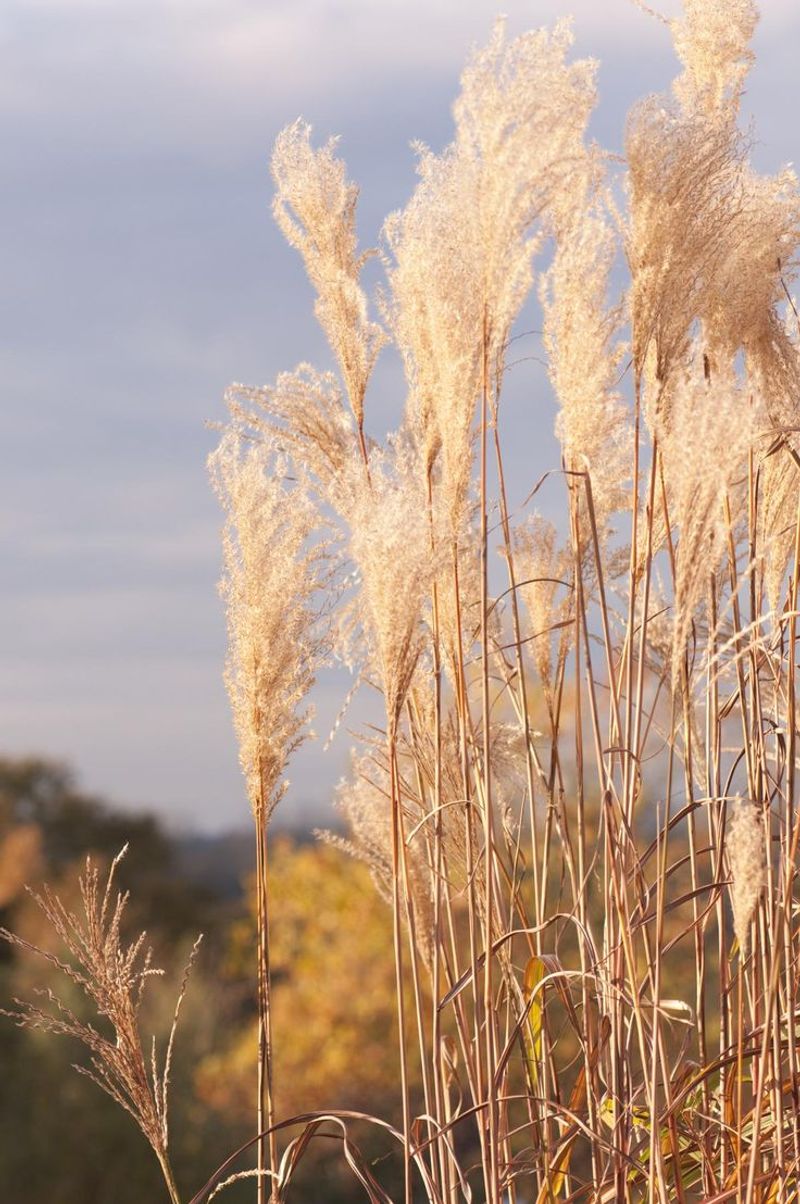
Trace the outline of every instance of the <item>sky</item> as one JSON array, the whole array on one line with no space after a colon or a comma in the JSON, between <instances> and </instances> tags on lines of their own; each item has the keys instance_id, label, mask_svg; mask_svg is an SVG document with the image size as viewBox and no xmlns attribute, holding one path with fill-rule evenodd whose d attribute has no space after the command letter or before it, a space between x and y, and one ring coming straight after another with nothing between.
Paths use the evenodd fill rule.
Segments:
<instances>
[{"instance_id":1,"label":"sky","mask_svg":"<svg viewBox=\"0 0 800 1204\"><path fill-rule=\"evenodd\" d=\"M318 139L341 134L340 151L361 188L359 228L364 246L376 243L384 215L405 203L414 183L413 139L441 148L449 140L459 73L470 44L486 39L498 10L507 13L512 32L575 15L576 55L598 58L600 102L591 133L612 151L622 151L625 112L639 95L666 88L676 69L666 28L624 0L292 0L3 0L0 11L0 371L0 756L44 755L71 764L82 787L126 807L155 809L175 829L223 830L246 823L247 809L221 675L227 637L218 595L220 518L204 465L217 437L210 424L224 419L223 392L232 380L262 385L303 360L329 365L301 265L271 222L268 156L278 130L302 114ZM755 120L757 166L773 172L796 154L800 7L795 0L764 0L744 115ZM552 402L539 398L541 379L517 365L509 424L514 482L521 491L556 461ZM308 744L292 767L288 808L303 821L322 813L348 761L347 720L329 749ZM398 417L404 396L391 358L379 371L366 425L378 433ZM325 737L348 682L327 674L317 692L317 732ZM660 12L675 15L679 0L661 0Z\"/></svg>"}]
</instances>

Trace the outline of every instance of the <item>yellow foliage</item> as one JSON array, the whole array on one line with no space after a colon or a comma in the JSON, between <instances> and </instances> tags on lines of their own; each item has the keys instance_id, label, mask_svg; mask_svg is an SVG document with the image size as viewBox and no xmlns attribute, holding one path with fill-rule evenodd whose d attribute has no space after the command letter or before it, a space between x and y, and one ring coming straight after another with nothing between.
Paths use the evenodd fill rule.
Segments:
<instances>
[{"instance_id":1,"label":"yellow foliage","mask_svg":"<svg viewBox=\"0 0 800 1204\"><path fill-rule=\"evenodd\" d=\"M270 870L271 907L270 926L273 984L273 1024L277 1115L282 1118L309 1109L354 1108L393 1113L399 1100L396 1014L390 910L378 896L367 868L332 846L317 844L298 846L282 838L273 845ZM250 1023L237 1027L235 1038L225 1050L202 1063L198 1072L198 1089L206 1102L229 1114L232 1109L246 1118L254 1113L256 1093L255 1069L256 1023L254 1016ZM233 931L227 972L249 979L255 954L253 898L250 916Z\"/></svg>"},{"instance_id":2,"label":"yellow foliage","mask_svg":"<svg viewBox=\"0 0 800 1204\"><path fill-rule=\"evenodd\" d=\"M0 838L0 907L8 906L22 893L26 883L36 878L40 874L42 863L42 835L40 827L36 824L30 823L10 827Z\"/></svg>"}]
</instances>

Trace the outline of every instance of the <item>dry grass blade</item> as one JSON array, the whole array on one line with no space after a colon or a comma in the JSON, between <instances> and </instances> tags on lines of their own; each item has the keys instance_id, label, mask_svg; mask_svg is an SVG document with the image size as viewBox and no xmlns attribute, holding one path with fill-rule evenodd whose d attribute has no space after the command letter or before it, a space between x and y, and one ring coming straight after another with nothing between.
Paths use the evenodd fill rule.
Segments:
<instances>
[{"instance_id":1,"label":"dry grass blade","mask_svg":"<svg viewBox=\"0 0 800 1204\"><path fill-rule=\"evenodd\" d=\"M163 1066L159 1071L154 1038L151 1059L146 1055L138 1018L148 979L164 972L153 967L144 934L127 944L121 930L128 895L113 891L116 868L126 851L125 847L111 863L103 885L99 868L89 857L78 881L83 914L70 910L50 887L32 895L54 933L66 949L66 958L34 945L6 929L0 929L0 936L11 944L37 955L61 973L70 989L76 988L89 1004L98 1021L84 1020L71 1005L50 988L39 993L49 1006L16 999L16 1011L2 1011L23 1027L36 1028L73 1038L83 1044L90 1054L90 1066L76 1066L133 1117L158 1158L172 1201L179 1199L168 1156L168 1090L176 1029L188 979L201 939L194 944L181 984Z\"/></svg>"}]
</instances>

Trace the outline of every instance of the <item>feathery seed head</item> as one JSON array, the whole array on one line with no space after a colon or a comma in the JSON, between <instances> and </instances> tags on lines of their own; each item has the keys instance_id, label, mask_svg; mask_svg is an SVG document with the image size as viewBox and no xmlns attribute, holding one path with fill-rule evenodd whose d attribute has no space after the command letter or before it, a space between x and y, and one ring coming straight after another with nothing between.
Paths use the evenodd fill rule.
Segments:
<instances>
[{"instance_id":1,"label":"feathery seed head","mask_svg":"<svg viewBox=\"0 0 800 1204\"><path fill-rule=\"evenodd\" d=\"M532 282L532 257L543 236L537 225L562 199L585 160L583 140L587 121L595 102L595 65L591 60L565 61L573 40L569 21L560 21L552 31L539 28L507 42L504 21L498 20L488 46L474 53L463 74L461 93L454 107L457 153L464 166L464 202L475 210L469 228L480 241L471 250L480 264L489 369L498 388L509 332Z\"/></svg>"},{"instance_id":2,"label":"feathery seed head","mask_svg":"<svg viewBox=\"0 0 800 1204\"><path fill-rule=\"evenodd\" d=\"M325 839L365 864L369 869L378 893L391 906L393 894L392 812L389 768L383 759L366 753L359 755L353 752L351 776L340 783L335 800L336 809L344 818L348 832L347 839L325 833ZM431 877L425 843L428 833L420 829L406 844L406 857L410 902L414 916L414 930L425 964L430 968L435 947ZM407 816L406 827L418 817Z\"/></svg>"},{"instance_id":3,"label":"feathery seed head","mask_svg":"<svg viewBox=\"0 0 800 1204\"><path fill-rule=\"evenodd\" d=\"M139 1022L143 994L151 978L164 973L151 965L151 951L146 947L144 933L127 945L121 931L128 895L113 891L116 869L127 849L126 845L112 862L103 885L98 866L88 857L78 882L83 915L72 912L49 886L32 896L68 955L66 960L2 928L0 938L39 957L63 975L91 1004L100 1025L83 1020L51 989L41 992L50 1007L15 999L16 1011L0 1010L22 1026L68 1036L82 1043L90 1053L90 1068L75 1066L132 1116L168 1174L168 1091L173 1045L189 974L201 941L198 937L191 953L173 1015L173 1021L162 1068L156 1065L154 1041L151 1055L145 1054Z\"/></svg>"},{"instance_id":4,"label":"feathery seed head","mask_svg":"<svg viewBox=\"0 0 800 1204\"><path fill-rule=\"evenodd\" d=\"M560 406L556 427L567 467L576 471L589 470L600 539L607 534L611 514L625 503L624 483L629 471L631 436L629 414L615 389L624 347L615 341L622 321L622 308L609 308L607 300L609 276L616 252L616 239L605 215L602 197L593 197L591 178L587 172L584 188L575 187L570 208L561 213L555 229L557 243L554 261L539 283L544 316L544 343L548 357L548 373Z\"/></svg>"},{"instance_id":5,"label":"feathery seed head","mask_svg":"<svg viewBox=\"0 0 800 1204\"><path fill-rule=\"evenodd\" d=\"M326 633L321 630L317 596L324 583L327 555L325 542L310 540L321 520L305 491L284 481L285 464L272 448L262 443L246 445L238 434L229 430L209 462L212 479L226 515L223 542L224 574L220 590L226 602L230 643L226 679L250 802L256 819L268 819L284 790L282 778L290 754L304 739L308 710L300 710L326 652Z\"/></svg>"},{"instance_id":6,"label":"feathery seed head","mask_svg":"<svg viewBox=\"0 0 800 1204\"><path fill-rule=\"evenodd\" d=\"M394 732L423 645L422 608L431 588L432 558L424 482L415 450L405 439L394 439L384 451L372 454L369 481L359 465L353 466L349 479L350 499L347 516L350 527L350 552L360 577L358 617L382 684L390 733Z\"/></svg>"},{"instance_id":7,"label":"feathery seed head","mask_svg":"<svg viewBox=\"0 0 800 1204\"><path fill-rule=\"evenodd\" d=\"M735 114L745 79L754 59L750 45L758 20L758 10L753 0L683 0L684 17L670 22L676 52L685 69L675 84L676 94L687 111L701 106L711 113Z\"/></svg>"},{"instance_id":8,"label":"feathery seed head","mask_svg":"<svg viewBox=\"0 0 800 1204\"><path fill-rule=\"evenodd\" d=\"M718 297L721 290L715 287L743 233L740 202L744 147L731 130L696 113L681 114L663 98L651 97L636 106L629 117L626 140L630 218L627 239L627 255L632 278L633 359L638 379L642 377L647 356L652 353L655 381L662 386L686 358L694 321L714 309L710 296Z\"/></svg>"},{"instance_id":9,"label":"feathery seed head","mask_svg":"<svg viewBox=\"0 0 800 1204\"><path fill-rule=\"evenodd\" d=\"M316 315L334 353L358 427L363 426L365 393L371 373L385 338L382 329L368 318L367 300L358 280L367 254L358 254L355 220L358 188L347 179L345 165L335 155L336 139L330 140L323 148L313 149L310 139L311 126L299 120L282 131L275 142L271 167L277 190L273 205L274 216L287 241L302 255L310 281L317 292Z\"/></svg>"},{"instance_id":10,"label":"feathery seed head","mask_svg":"<svg viewBox=\"0 0 800 1204\"><path fill-rule=\"evenodd\" d=\"M281 373L273 386L254 388L236 384L227 389L226 399L235 427L244 435L251 433L285 450L301 473L308 476L326 497L335 495L337 482L344 473L346 464L359 455L357 436L352 415L343 402L340 388L332 373L318 373L310 364L301 364L292 372Z\"/></svg>"},{"instance_id":11,"label":"feathery seed head","mask_svg":"<svg viewBox=\"0 0 800 1204\"><path fill-rule=\"evenodd\" d=\"M572 558L568 548L559 547L557 533L553 524L537 513L514 532L515 551L520 579L520 591L531 625L530 647L537 672L548 700L552 700L555 688L554 650L558 666L566 655L571 631L568 622L574 603Z\"/></svg>"},{"instance_id":12,"label":"feathery seed head","mask_svg":"<svg viewBox=\"0 0 800 1204\"><path fill-rule=\"evenodd\" d=\"M575 174L585 167L584 131L594 100L594 64L586 60L567 64L566 55L572 41L569 25L563 22L553 31L537 30L507 42L504 21L498 21L488 45L474 53L462 76L460 95L454 106L456 133L454 141L439 157L422 148L419 163L420 184L406 209L388 221L385 233L395 260L390 272L391 297L387 304L388 319L405 363L409 384L408 425L421 451L427 472L439 456L442 494L454 533L461 529L472 467L472 439L476 400L484 386L489 397L499 393L510 329L532 284L532 258L542 240L545 215L561 206Z\"/></svg>"},{"instance_id":13,"label":"feathery seed head","mask_svg":"<svg viewBox=\"0 0 800 1204\"><path fill-rule=\"evenodd\" d=\"M736 936L739 943L742 958L747 956L749 927L766 880L765 841L764 828L756 806L753 802L737 799L728 818L726 841L726 847L731 877L729 890Z\"/></svg>"},{"instance_id":14,"label":"feathery seed head","mask_svg":"<svg viewBox=\"0 0 800 1204\"><path fill-rule=\"evenodd\" d=\"M477 237L473 230L465 237L465 225L475 216L465 208L462 186L463 162L452 148L438 157L422 149L418 165L420 181L405 210L389 218L384 232L395 262L389 269L390 296L384 304L388 321L403 358L409 389L406 425L418 447L426 474L439 456L443 504L456 531L460 527L471 473L474 411L480 387L483 320L479 260L468 251Z\"/></svg>"},{"instance_id":15,"label":"feathery seed head","mask_svg":"<svg viewBox=\"0 0 800 1204\"><path fill-rule=\"evenodd\" d=\"M754 438L753 411L748 394L730 372L705 379L699 348L693 365L661 398L661 407L655 421L655 432L658 436L671 525L678 535L675 562L672 680L677 683L686 644L698 607L705 601L711 579L724 552L726 532L724 502L736 479L745 475L746 459Z\"/></svg>"},{"instance_id":16,"label":"feathery seed head","mask_svg":"<svg viewBox=\"0 0 800 1204\"><path fill-rule=\"evenodd\" d=\"M764 455L759 466L761 485L761 501L759 509L759 545L764 564L764 583L770 607L777 613L781 604L781 594L794 553L798 512L798 490L800 483L797 466L784 448Z\"/></svg>"},{"instance_id":17,"label":"feathery seed head","mask_svg":"<svg viewBox=\"0 0 800 1204\"><path fill-rule=\"evenodd\" d=\"M748 162L748 144L737 128L739 92L751 56L747 46L756 22L756 10L750 0L685 0L685 20L673 23L676 45L687 69L674 86L679 103L664 97L650 97L632 111L628 127L630 222L627 252L632 276L633 352L639 380L648 354L655 347L655 379L662 386L685 359L696 322L701 322L709 370L727 370L741 348L751 357L764 344L783 295L782 276L791 275L800 233L800 206L794 174L787 170L774 177L758 177Z\"/></svg>"}]
</instances>

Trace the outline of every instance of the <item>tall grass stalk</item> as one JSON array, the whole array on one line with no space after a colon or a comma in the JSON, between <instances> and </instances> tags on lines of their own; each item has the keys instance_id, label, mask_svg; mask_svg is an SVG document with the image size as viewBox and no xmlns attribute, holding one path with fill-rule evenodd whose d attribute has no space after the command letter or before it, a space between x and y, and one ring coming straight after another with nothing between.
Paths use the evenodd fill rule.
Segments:
<instances>
[{"instance_id":1,"label":"tall grass stalk","mask_svg":"<svg viewBox=\"0 0 800 1204\"><path fill-rule=\"evenodd\" d=\"M585 134L594 101L593 64L570 59L568 26L507 40L502 23L465 69L452 144L440 154L421 148L417 191L386 224L381 326L369 316L354 233L355 194L331 143L315 152L306 125L289 127L276 146L277 215L305 260L343 387L324 385L305 367L271 389L235 391L232 424L258 438L279 439L312 501L339 532L335 553L352 587L344 601L337 648L384 697L385 741L369 741L369 777L342 789L339 800L350 850L367 861L393 910L406 1199L458 1200L470 1189L492 1204L505 1200L779 1200L797 1191L796 1046L796 613L800 522L784 474L795 471L800 359L788 286L800 236L800 199L793 175L757 176L737 122L756 14L751 1L686 0L682 18L669 23L682 68L670 95L644 100L629 116L624 177ZM506 358L538 270L547 369L558 406L561 472L542 479L522 506L511 502L504 456ZM406 417L383 445L368 435L370 374L383 342L394 341L406 372ZM541 489L557 496L560 475L565 510L560 526L524 512ZM620 250L630 271L627 293L612 300ZM497 537L505 564L504 588L492 562ZM627 213L617 208L620 181L626 187Z\"/></svg>"}]
</instances>

